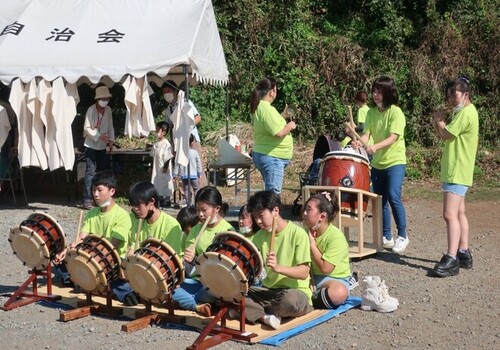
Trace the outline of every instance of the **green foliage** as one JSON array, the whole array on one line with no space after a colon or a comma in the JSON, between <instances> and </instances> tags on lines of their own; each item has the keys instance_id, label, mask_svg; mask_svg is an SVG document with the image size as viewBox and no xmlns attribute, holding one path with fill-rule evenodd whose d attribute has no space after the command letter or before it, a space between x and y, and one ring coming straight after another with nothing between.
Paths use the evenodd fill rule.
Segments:
<instances>
[{"instance_id":1,"label":"green foliage","mask_svg":"<svg viewBox=\"0 0 500 350\"><path fill-rule=\"evenodd\" d=\"M230 73L230 83L225 89L201 86L195 88L192 97L204 117L202 132L215 130L223 125L227 114L241 121L249 121L249 96L257 82L266 75L275 77L278 83L278 97L274 104L280 110L287 104L295 106L298 110L296 135L313 141L321 133L334 133L341 127L346 115L347 107L358 90L370 91L370 83L381 74L395 77L400 95L400 105L407 118L406 141L411 144L433 147L438 144L430 125L431 113L443 104L443 88L447 80L465 72L473 81L474 101L479 111L481 140L483 146L496 146L500 127L497 108L500 104L498 77L499 35L500 22L497 2L492 0L472 0L450 1L426 0L281 0L274 1L252 0L214 1L214 7ZM229 96L230 109L227 113L226 92Z\"/></svg>"}]
</instances>

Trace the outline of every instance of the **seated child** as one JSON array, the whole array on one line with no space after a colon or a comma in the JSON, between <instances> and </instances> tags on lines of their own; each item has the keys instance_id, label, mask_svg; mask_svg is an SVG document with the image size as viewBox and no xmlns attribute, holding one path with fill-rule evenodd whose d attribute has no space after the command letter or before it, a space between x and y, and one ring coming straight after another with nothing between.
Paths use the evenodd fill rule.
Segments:
<instances>
[{"instance_id":1,"label":"seated child","mask_svg":"<svg viewBox=\"0 0 500 350\"><path fill-rule=\"evenodd\" d=\"M207 186L198 191L195 198L195 205L199 216L200 222L191 229L185 243L184 262L187 275L191 271L194 265L196 257L206 251L207 247L211 244L216 234L226 231L236 231L223 217L228 208L227 203L223 203L221 194L215 187ZM211 303L215 302L215 297L211 295L198 279L194 277L188 278L174 291L173 300L178 302L181 308L194 311L204 316L211 316ZM200 238L195 248L194 244L195 240L208 217L211 218L203 234Z\"/></svg>"},{"instance_id":2,"label":"seated child","mask_svg":"<svg viewBox=\"0 0 500 350\"><path fill-rule=\"evenodd\" d=\"M134 242L141 243L148 238L156 238L165 242L181 257L184 252L184 235L179 224L176 219L159 209L160 198L154 185L147 181L136 183L130 187L128 196L132 211L130 215L132 226L129 242L132 251L139 247L134 247ZM139 223L139 219L143 220L139 237L136 237Z\"/></svg>"},{"instance_id":3,"label":"seated child","mask_svg":"<svg viewBox=\"0 0 500 350\"><path fill-rule=\"evenodd\" d=\"M313 194L305 204L305 209L303 215L304 226L309 230L309 238L311 250L312 268L316 290L312 297L313 307L321 309L332 309L344 303L349 295L349 279L351 275L349 263L349 247L346 239L343 233L331 223L340 210L336 195L326 192Z\"/></svg>"},{"instance_id":4,"label":"seated child","mask_svg":"<svg viewBox=\"0 0 500 350\"><path fill-rule=\"evenodd\" d=\"M248 238L253 236L259 229L259 227L248 210L248 206L246 204L240 208L239 215L239 233Z\"/></svg>"},{"instance_id":5,"label":"seated child","mask_svg":"<svg viewBox=\"0 0 500 350\"><path fill-rule=\"evenodd\" d=\"M252 241L259 250L265 265L266 276L262 281L262 287L251 286L246 301L246 320L251 323L260 321L276 329L280 326L282 317L296 317L304 315L312 311L311 300L312 293L309 286L310 247L307 231L293 223L282 218L280 214L281 210L280 196L272 191L262 191L254 194L248 202L248 209L261 229L252 237ZM274 217L276 222L276 232L274 246L274 251L271 251L271 242L273 219Z\"/></svg>"}]
</instances>

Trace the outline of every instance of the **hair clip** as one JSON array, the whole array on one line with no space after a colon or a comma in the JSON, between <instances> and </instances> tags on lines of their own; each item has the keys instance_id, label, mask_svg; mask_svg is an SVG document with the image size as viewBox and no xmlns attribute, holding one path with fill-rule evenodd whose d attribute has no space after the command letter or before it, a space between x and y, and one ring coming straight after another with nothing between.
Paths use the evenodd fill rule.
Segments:
<instances>
[{"instance_id":1,"label":"hair clip","mask_svg":"<svg viewBox=\"0 0 500 350\"><path fill-rule=\"evenodd\" d=\"M468 84L470 84L470 80L468 79L469 78L463 75L462 75L458 77L458 80L464 82Z\"/></svg>"},{"instance_id":2,"label":"hair clip","mask_svg":"<svg viewBox=\"0 0 500 350\"><path fill-rule=\"evenodd\" d=\"M324 196L325 196L326 199L330 202L332 201L330 193L326 191L320 193Z\"/></svg>"}]
</instances>

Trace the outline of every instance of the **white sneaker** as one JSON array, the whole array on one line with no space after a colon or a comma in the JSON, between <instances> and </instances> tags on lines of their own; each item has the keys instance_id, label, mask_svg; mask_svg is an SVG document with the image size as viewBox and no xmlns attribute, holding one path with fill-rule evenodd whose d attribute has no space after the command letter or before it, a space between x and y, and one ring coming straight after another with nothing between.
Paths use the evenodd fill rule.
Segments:
<instances>
[{"instance_id":1,"label":"white sneaker","mask_svg":"<svg viewBox=\"0 0 500 350\"><path fill-rule=\"evenodd\" d=\"M394 244L394 239L392 238L389 240L385 238L385 235L383 238L383 248L389 249L393 248L395 243Z\"/></svg>"},{"instance_id":2,"label":"white sneaker","mask_svg":"<svg viewBox=\"0 0 500 350\"><path fill-rule=\"evenodd\" d=\"M362 292L362 298L361 309L369 311L372 310L380 312L391 312L397 309L399 303L397 299L389 296L387 286L385 286L385 282L381 280L379 276L368 276L363 279L362 284L363 289Z\"/></svg>"},{"instance_id":3,"label":"white sneaker","mask_svg":"<svg viewBox=\"0 0 500 350\"><path fill-rule=\"evenodd\" d=\"M405 238L398 236L398 237L395 241L392 251L399 254L405 251L409 243L409 239L408 236Z\"/></svg>"},{"instance_id":4,"label":"white sneaker","mask_svg":"<svg viewBox=\"0 0 500 350\"><path fill-rule=\"evenodd\" d=\"M267 314L260 319L263 323L268 325L274 329L278 329L281 324L281 317L273 315L274 314Z\"/></svg>"}]
</instances>

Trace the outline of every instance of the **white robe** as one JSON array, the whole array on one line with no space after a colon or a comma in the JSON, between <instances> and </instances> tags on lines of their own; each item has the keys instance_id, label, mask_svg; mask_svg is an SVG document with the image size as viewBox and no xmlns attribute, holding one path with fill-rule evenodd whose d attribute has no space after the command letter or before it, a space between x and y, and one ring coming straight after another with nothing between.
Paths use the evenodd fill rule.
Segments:
<instances>
[{"instance_id":1,"label":"white robe","mask_svg":"<svg viewBox=\"0 0 500 350\"><path fill-rule=\"evenodd\" d=\"M172 174L173 162L173 157L172 148L170 143L166 138L154 144L150 154L153 158L153 162L151 182L155 187L159 195L163 197L168 197L172 196L173 190ZM164 163L171 160L167 171L163 172Z\"/></svg>"},{"instance_id":2,"label":"white robe","mask_svg":"<svg viewBox=\"0 0 500 350\"><path fill-rule=\"evenodd\" d=\"M7 110L2 106L0 106L0 148L3 146L6 140L11 129L11 127L7 112Z\"/></svg>"},{"instance_id":3,"label":"white robe","mask_svg":"<svg viewBox=\"0 0 500 350\"><path fill-rule=\"evenodd\" d=\"M177 107L173 112L171 117L174 127L173 135L176 154L176 164L183 166L187 166L189 162L189 139L193 125L195 125L194 117L195 117L194 111L190 105L184 102L184 93L181 89L178 94L178 100Z\"/></svg>"},{"instance_id":4,"label":"white robe","mask_svg":"<svg viewBox=\"0 0 500 350\"><path fill-rule=\"evenodd\" d=\"M125 103L127 110L125 123L124 134L130 137L147 137L151 131L155 131L155 122L149 97L152 91L147 82L147 78L145 77L138 79L132 76L128 76L122 84L125 90Z\"/></svg>"},{"instance_id":5,"label":"white robe","mask_svg":"<svg viewBox=\"0 0 500 350\"><path fill-rule=\"evenodd\" d=\"M19 162L21 167L27 167L31 165L30 162L32 147L31 139L32 127L32 118L30 110L27 107L27 89L20 79L15 79L12 83L9 101L17 117L19 134L18 147L18 154Z\"/></svg>"}]
</instances>

